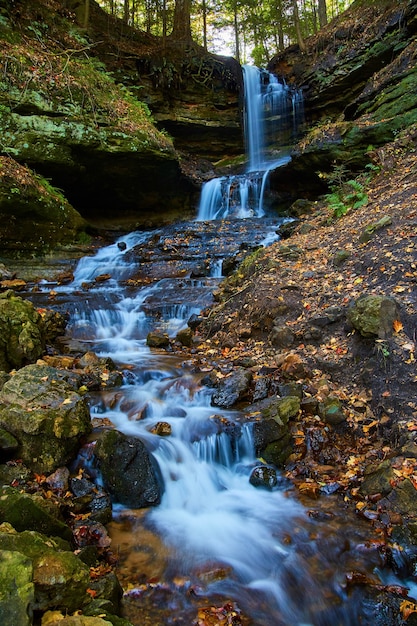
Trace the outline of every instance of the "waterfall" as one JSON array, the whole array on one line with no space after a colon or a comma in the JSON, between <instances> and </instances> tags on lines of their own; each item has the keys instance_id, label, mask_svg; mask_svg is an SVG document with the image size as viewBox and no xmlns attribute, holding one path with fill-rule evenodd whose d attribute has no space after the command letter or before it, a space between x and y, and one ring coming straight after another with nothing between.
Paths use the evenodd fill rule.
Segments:
<instances>
[{"instance_id":1,"label":"waterfall","mask_svg":"<svg viewBox=\"0 0 417 626\"><path fill-rule=\"evenodd\" d=\"M273 157L273 147L285 132L294 135L303 118L303 101L301 92L292 90L273 75L254 66L245 65L243 69L244 83L244 122L245 142L248 164L245 174L216 178L205 183L202 189L197 217L198 221L221 219L231 217L242 218L264 216L264 199L269 172L287 163L291 158L286 154Z\"/></svg>"}]
</instances>

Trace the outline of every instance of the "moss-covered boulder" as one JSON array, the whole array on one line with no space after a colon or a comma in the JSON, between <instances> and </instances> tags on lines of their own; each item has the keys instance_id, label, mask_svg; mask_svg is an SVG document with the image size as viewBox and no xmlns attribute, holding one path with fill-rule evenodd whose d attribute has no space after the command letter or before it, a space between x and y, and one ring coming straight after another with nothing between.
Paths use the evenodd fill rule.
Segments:
<instances>
[{"instance_id":1,"label":"moss-covered boulder","mask_svg":"<svg viewBox=\"0 0 417 626\"><path fill-rule=\"evenodd\" d=\"M134 508L141 508L159 504L163 487L158 465L141 440L132 436L127 436L116 430L104 431L98 440L95 449L95 455L98 461L105 487L116 501Z\"/></svg>"},{"instance_id":2,"label":"moss-covered boulder","mask_svg":"<svg viewBox=\"0 0 417 626\"><path fill-rule=\"evenodd\" d=\"M72 539L72 533L70 529L59 516L59 510L55 507L48 505L48 501L38 496L20 492L20 491L11 487L2 487L0 490L0 523L6 522L12 525L17 531L32 530L36 530L50 536L57 536L69 541Z\"/></svg>"},{"instance_id":3,"label":"moss-covered boulder","mask_svg":"<svg viewBox=\"0 0 417 626\"><path fill-rule=\"evenodd\" d=\"M32 609L34 601L34 585L32 579L33 573L31 561L21 553L17 552L0 549L0 622L5 625L8 624L15 624L21 626L30 626L32 623Z\"/></svg>"},{"instance_id":4,"label":"moss-covered boulder","mask_svg":"<svg viewBox=\"0 0 417 626\"><path fill-rule=\"evenodd\" d=\"M59 608L71 613L91 601L87 591L90 580L89 569L71 550L69 544L49 537L41 533L31 531L18 532L7 524L1 524L0 529L0 550L12 552L24 556L24 562L29 571L34 588L34 593L30 596L29 611L45 611L49 609ZM1 622L13 624L21 622Z\"/></svg>"},{"instance_id":5,"label":"moss-covered boulder","mask_svg":"<svg viewBox=\"0 0 417 626\"><path fill-rule=\"evenodd\" d=\"M287 396L282 398L272 397L255 404L248 408L248 416L255 415L257 419L254 424L253 429L256 454L264 459L267 463L271 463L278 467L283 467L287 459L292 452L292 437L289 426L289 420L297 415L300 409L300 398L295 396Z\"/></svg>"},{"instance_id":6,"label":"moss-covered boulder","mask_svg":"<svg viewBox=\"0 0 417 626\"><path fill-rule=\"evenodd\" d=\"M378 295L364 295L354 301L347 313L348 320L355 329L364 337L377 337L380 339L385 339L393 334L393 323L399 316L399 308L397 303L394 298Z\"/></svg>"},{"instance_id":7,"label":"moss-covered boulder","mask_svg":"<svg viewBox=\"0 0 417 626\"><path fill-rule=\"evenodd\" d=\"M19 368L25 364L32 363L40 357L45 349L45 341L43 335L43 326L41 316L30 302L23 299L10 290L0 295L0 370L9 371L14 368Z\"/></svg>"},{"instance_id":8,"label":"moss-covered boulder","mask_svg":"<svg viewBox=\"0 0 417 626\"><path fill-rule=\"evenodd\" d=\"M70 461L77 452L81 439L92 430L88 406L85 399L75 391L76 380L66 371L43 365L29 365L19 370L3 387L0 393L0 425L14 436L19 443L19 454L28 467L40 473L49 473Z\"/></svg>"}]
</instances>

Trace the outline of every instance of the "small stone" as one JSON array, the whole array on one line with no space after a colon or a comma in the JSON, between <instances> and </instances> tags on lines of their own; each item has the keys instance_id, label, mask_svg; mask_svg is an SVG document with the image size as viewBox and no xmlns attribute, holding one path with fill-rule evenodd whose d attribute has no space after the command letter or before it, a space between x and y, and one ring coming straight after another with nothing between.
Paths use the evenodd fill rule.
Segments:
<instances>
[{"instance_id":1,"label":"small stone","mask_svg":"<svg viewBox=\"0 0 417 626\"><path fill-rule=\"evenodd\" d=\"M282 348L287 348L294 344L295 339L295 335L289 327L285 326L277 326L272 329L269 339L272 345Z\"/></svg>"},{"instance_id":2,"label":"small stone","mask_svg":"<svg viewBox=\"0 0 417 626\"><path fill-rule=\"evenodd\" d=\"M167 422L158 422L151 430L152 433L157 435L160 436L167 436L171 435L172 430L171 425Z\"/></svg>"},{"instance_id":3,"label":"small stone","mask_svg":"<svg viewBox=\"0 0 417 626\"><path fill-rule=\"evenodd\" d=\"M269 489L271 489L276 486L278 482L276 470L271 467L262 465L264 466L255 467L250 476L249 481L253 486L258 487L263 487Z\"/></svg>"},{"instance_id":4,"label":"small stone","mask_svg":"<svg viewBox=\"0 0 417 626\"><path fill-rule=\"evenodd\" d=\"M338 425L346 420L346 416L341 406L340 400L336 397L329 395L324 401L319 404L318 413L321 418L325 422L332 425Z\"/></svg>"},{"instance_id":5,"label":"small stone","mask_svg":"<svg viewBox=\"0 0 417 626\"><path fill-rule=\"evenodd\" d=\"M149 347L159 348L163 348L169 346L169 338L168 334L157 331L151 331L147 337L146 342Z\"/></svg>"},{"instance_id":6,"label":"small stone","mask_svg":"<svg viewBox=\"0 0 417 626\"><path fill-rule=\"evenodd\" d=\"M338 267L342 265L350 256L349 252L345 250L341 249L342 250L337 250L334 255L332 261L334 266Z\"/></svg>"}]
</instances>

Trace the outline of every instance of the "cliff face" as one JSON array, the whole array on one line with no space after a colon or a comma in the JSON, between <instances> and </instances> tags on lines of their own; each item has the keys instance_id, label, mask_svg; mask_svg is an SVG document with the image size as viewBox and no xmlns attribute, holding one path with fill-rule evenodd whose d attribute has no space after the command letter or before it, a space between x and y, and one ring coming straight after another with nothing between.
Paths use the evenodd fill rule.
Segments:
<instances>
[{"instance_id":1,"label":"cliff face","mask_svg":"<svg viewBox=\"0 0 417 626\"><path fill-rule=\"evenodd\" d=\"M307 52L303 54L294 46L271 60L269 69L283 76L291 84L297 85L304 93L306 115L310 130L294 149L292 163L273 174L272 183L276 189L284 189L294 197L317 193L324 188L317 171L328 172L335 165L342 164L352 171L360 170L368 164L373 153L417 121L416 19L417 1L379 2L360 0L352 4L349 10L333 21L315 36L306 40ZM289 189L288 181L295 183L295 188Z\"/></svg>"},{"instance_id":2,"label":"cliff face","mask_svg":"<svg viewBox=\"0 0 417 626\"><path fill-rule=\"evenodd\" d=\"M243 152L243 142L241 118L242 102L242 70L236 59L209 54L196 44L192 43L185 49L179 48L178 43L169 36L164 39L131 29L120 21L104 13L96 3L92 3L89 33L95 42L94 52L112 72L116 79L130 88L140 100L146 102L158 127L164 129L171 135L178 150L215 162L227 155L234 155Z\"/></svg>"}]
</instances>

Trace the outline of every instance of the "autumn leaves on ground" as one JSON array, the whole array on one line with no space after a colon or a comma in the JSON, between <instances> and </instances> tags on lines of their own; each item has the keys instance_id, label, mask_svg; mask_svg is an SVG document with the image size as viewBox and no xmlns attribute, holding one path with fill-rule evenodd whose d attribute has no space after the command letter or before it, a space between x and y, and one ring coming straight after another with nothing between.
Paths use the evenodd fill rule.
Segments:
<instances>
[{"instance_id":1,"label":"autumn leaves on ground","mask_svg":"<svg viewBox=\"0 0 417 626\"><path fill-rule=\"evenodd\" d=\"M318 202L289 227L289 236L266 249L252 253L233 275L225 280L216 296L218 304L208 311L200 332L202 340L198 350L198 363L215 363L218 378L230 376L233 365L250 365L254 377L267 374L273 383L299 384L302 411L291 422L294 450L285 467L286 474L295 484L304 503L311 507L317 498L337 491L342 506L353 508L370 522L387 543L414 543L417 518L414 504L417 486L417 371L415 357L416 326L417 234L417 157L415 129L399 137L395 142L372 154L372 174L364 186L365 200L359 208L350 208L344 216L337 218L329 203ZM381 312L380 330L360 331L352 325L350 311L360 297L386 296L395 308L392 320ZM336 420L318 409L329 403L336 407ZM416 606L402 605L403 617Z\"/></svg>"}]
</instances>

